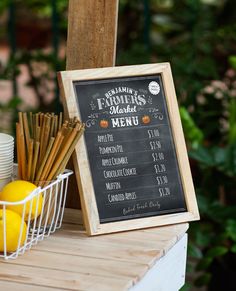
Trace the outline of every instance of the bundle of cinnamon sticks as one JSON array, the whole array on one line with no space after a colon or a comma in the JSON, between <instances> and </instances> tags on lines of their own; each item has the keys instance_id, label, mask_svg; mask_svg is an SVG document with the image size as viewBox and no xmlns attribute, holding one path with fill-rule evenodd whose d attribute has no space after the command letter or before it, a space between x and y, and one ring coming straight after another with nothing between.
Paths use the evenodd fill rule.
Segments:
<instances>
[{"instance_id":1,"label":"bundle of cinnamon sticks","mask_svg":"<svg viewBox=\"0 0 236 291\"><path fill-rule=\"evenodd\" d=\"M33 182L34 184L42 186L44 182L53 180L61 173L65 170L68 161L72 154L79 139L84 131L84 125L76 118L63 121L62 112L59 116L53 113L40 113L32 114L32 111L27 117L27 113L19 112L19 121L16 125L17 156L18 164L18 175L20 179L27 180Z\"/></svg>"}]
</instances>

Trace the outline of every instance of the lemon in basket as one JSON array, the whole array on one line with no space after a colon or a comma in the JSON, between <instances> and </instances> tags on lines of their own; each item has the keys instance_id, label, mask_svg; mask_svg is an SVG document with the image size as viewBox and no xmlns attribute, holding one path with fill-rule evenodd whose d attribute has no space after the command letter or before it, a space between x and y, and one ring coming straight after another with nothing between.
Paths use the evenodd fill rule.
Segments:
<instances>
[{"instance_id":1,"label":"lemon in basket","mask_svg":"<svg viewBox=\"0 0 236 291\"><path fill-rule=\"evenodd\" d=\"M31 192L37 188L37 186L30 182L21 180L17 180L9 183L5 185L0 194L0 200L4 201L13 202L17 202L21 201L27 197ZM31 220L37 217L41 214L43 198L41 193L37 195L32 199L27 202L22 204L19 203L15 205L8 205L7 208L16 212L21 216L23 215L24 208L24 204L25 204L25 214L24 219L27 221L29 217L29 212L30 214L30 221ZM30 213L30 209L31 209L31 213Z\"/></svg>"},{"instance_id":2,"label":"lemon in basket","mask_svg":"<svg viewBox=\"0 0 236 291\"><path fill-rule=\"evenodd\" d=\"M19 214L13 211L6 209L5 212L6 227L4 230L4 216L3 209L0 209L0 252L4 252L4 234L5 232L6 244L6 251L9 252L13 252L17 250L18 246L22 246L24 243L26 239L27 227L25 222L24 222ZM19 238L20 240L20 245L19 242ZM21 233L21 237L20 239L20 235Z\"/></svg>"}]
</instances>

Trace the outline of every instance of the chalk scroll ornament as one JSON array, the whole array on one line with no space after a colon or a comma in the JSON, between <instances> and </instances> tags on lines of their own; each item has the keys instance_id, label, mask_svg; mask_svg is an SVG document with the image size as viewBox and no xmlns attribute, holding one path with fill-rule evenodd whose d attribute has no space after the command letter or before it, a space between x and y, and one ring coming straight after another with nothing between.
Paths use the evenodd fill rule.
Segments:
<instances>
[{"instance_id":1,"label":"chalk scroll ornament","mask_svg":"<svg viewBox=\"0 0 236 291\"><path fill-rule=\"evenodd\" d=\"M90 127L95 125L97 122L99 115L99 113L93 113L88 116L88 120L85 122L86 126L86 127Z\"/></svg>"},{"instance_id":2,"label":"chalk scroll ornament","mask_svg":"<svg viewBox=\"0 0 236 291\"><path fill-rule=\"evenodd\" d=\"M148 108L149 113L152 113L152 116L157 119L162 120L163 120L164 116L162 112L159 112L159 109L155 108Z\"/></svg>"},{"instance_id":3,"label":"chalk scroll ornament","mask_svg":"<svg viewBox=\"0 0 236 291\"><path fill-rule=\"evenodd\" d=\"M101 119L101 116L104 117L104 115L108 115L110 113L107 111L102 111L104 112L91 113L88 117L87 121L85 122L86 126L87 127L91 127L97 124L98 123L98 119Z\"/></svg>"}]
</instances>

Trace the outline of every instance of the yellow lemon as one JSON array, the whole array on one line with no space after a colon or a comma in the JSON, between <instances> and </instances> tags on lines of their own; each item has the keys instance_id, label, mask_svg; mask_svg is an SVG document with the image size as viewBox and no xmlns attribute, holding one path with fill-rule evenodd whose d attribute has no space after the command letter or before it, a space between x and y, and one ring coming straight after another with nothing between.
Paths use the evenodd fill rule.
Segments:
<instances>
[{"instance_id":1,"label":"yellow lemon","mask_svg":"<svg viewBox=\"0 0 236 291\"><path fill-rule=\"evenodd\" d=\"M6 237L6 251L8 252L12 252L16 251L19 243L19 239L20 239L20 243L19 247L23 245L26 239L26 235L27 229L26 222L25 224L24 220L22 225L22 219L20 215L13 211L6 209L5 211L6 227L5 231ZM4 252L4 230L3 213L3 209L0 209L0 252ZM21 239L20 238L21 226L22 230Z\"/></svg>"},{"instance_id":2,"label":"yellow lemon","mask_svg":"<svg viewBox=\"0 0 236 291\"><path fill-rule=\"evenodd\" d=\"M37 186L27 181L19 180L8 183L9 184L5 185L0 194L0 200L4 201L13 202L17 202L22 200L26 198L31 192L37 188ZM24 219L28 221L28 217L30 210L31 206L31 202L32 204L31 214L30 218L31 220L37 217L41 214L43 198L41 192L40 194L36 196L32 199L27 202L25 206L25 214ZM24 204L19 204L17 205L8 205L7 208L16 212L20 215L23 216Z\"/></svg>"}]
</instances>

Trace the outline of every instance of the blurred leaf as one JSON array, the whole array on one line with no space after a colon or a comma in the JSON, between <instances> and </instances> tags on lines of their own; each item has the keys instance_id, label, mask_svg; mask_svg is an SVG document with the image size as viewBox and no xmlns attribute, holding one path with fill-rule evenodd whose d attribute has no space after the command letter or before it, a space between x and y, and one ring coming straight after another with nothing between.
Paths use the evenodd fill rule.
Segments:
<instances>
[{"instance_id":1,"label":"blurred leaf","mask_svg":"<svg viewBox=\"0 0 236 291\"><path fill-rule=\"evenodd\" d=\"M227 253L228 251L229 250L225 247L219 246L218 247L214 247L209 250L206 255L208 258L213 259L213 258L221 256Z\"/></svg>"},{"instance_id":2,"label":"blurred leaf","mask_svg":"<svg viewBox=\"0 0 236 291\"><path fill-rule=\"evenodd\" d=\"M220 204L218 203L220 202L214 202L216 203L212 203L210 207L208 209L208 215L212 220L221 224L225 224L226 219L231 218L236 219L236 206L234 205L225 207Z\"/></svg>"},{"instance_id":3,"label":"blurred leaf","mask_svg":"<svg viewBox=\"0 0 236 291\"><path fill-rule=\"evenodd\" d=\"M189 156L199 162L203 165L210 167L214 166L215 164L214 158L211 152L211 150L204 147L200 145L197 149L192 150L189 152Z\"/></svg>"},{"instance_id":4,"label":"blurred leaf","mask_svg":"<svg viewBox=\"0 0 236 291\"><path fill-rule=\"evenodd\" d=\"M208 197L204 195L198 194L197 197L198 204L200 211L201 214L207 214L210 207L210 201Z\"/></svg>"},{"instance_id":5,"label":"blurred leaf","mask_svg":"<svg viewBox=\"0 0 236 291\"><path fill-rule=\"evenodd\" d=\"M231 247L230 251L231 249L231 252L236 253L236 244L235 244Z\"/></svg>"},{"instance_id":6,"label":"blurred leaf","mask_svg":"<svg viewBox=\"0 0 236 291\"><path fill-rule=\"evenodd\" d=\"M193 263L187 260L186 264L186 268L187 272L192 273L190 272L194 272L195 267Z\"/></svg>"},{"instance_id":7,"label":"blurred leaf","mask_svg":"<svg viewBox=\"0 0 236 291\"><path fill-rule=\"evenodd\" d=\"M17 96L15 96L9 101L8 106L8 107L13 109L16 108L18 108L16 107L22 103L22 100Z\"/></svg>"},{"instance_id":8,"label":"blurred leaf","mask_svg":"<svg viewBox=\"0 0 236 291\"><path fill-rule=\"evenodd\" d=\"M235 99L231 99L230 101L229 108L229 144L236 143L236 101Z\"/></svg>"},{"instance_id":9,"label":"blurred leaf","mask_svg":"<svg viewBox=\"0 0 236 291\"><path fill-rule=\"evenodd\" d=\"M190 242L188 246L188 255L194 258L198 258L198 259L202 258L202 254L201 249L197 247L197 246Z\"/></svg>"},{"instance_id":10,"label":"blurred leaf","mask_svg":"<svg viewBox=\"0 0 236 291\"><path fill-rule=\"evenodd\" d=\"M233 69L234 68L236 71L236 55L231 56L229 58L229 62Z\"/></svg>"},{"instance_id":11,"label":"blurred leaf","mask_svg":"<svg viewBox=\"0 0 236 291\"><path fill-rule=\"evenodd\" d=\"M209 267L213 260L213 258L209 257L204 257L204 258L200 260L196 267L197 272L198 271L205 270Z\"/></svg>"},{"instance_id":12,"label":"blurred leaf","mask_svg":"<svg viewBox=\"0 0 236 291\"><path fill-rule=\"evenodd\" d=\"M211 149L215 163L218 167L220 167L225 164L225 162L227 159L228 154L228 150L227 148L219 147L215 147Z\"/></svg>"},{"instance_id":13,"label":"blurred leaf","mask_svg":"<svg viewBox=\"0 0 236 291\"><path fill-rule=\"evenodd\" d=\"M236 241L236 220L230 219L226 221L226 233L230 239L232 239L235 243Z\"/></svg>"},{"instance_id":14,"label":"blurred leaf","mask_svg":"<svg viewBox=\"0 0 236 291\"><path fill-rule=\"evenodd\" d=\"M211 278L211 274L210 273L206 273L202 275L197 278L194 283L197 287L201 287L208 284L210 282Z\"/></svg>"},{"instance_id":15,"label":"blurred leaf","mask_svg":"<svg viewBox=\"0 0 236 291\"><path fill-rule=\"evenodd\" d=\"M216 147L208 148L200 145L197 149L193 149L189 152L189 156L197 161L204 167L210 167L208 168L216 167L217 169L230 177L236 175L236 143L234 143L230 145L225 147Z\"/></svg>"},{"instance_id":16,"label":"blurred leaf","mask_svg":"<svg viewBox=\"0 0 236 291\"><path fill-rule=\"evenodd\" d=\"M225 165L223 170L225 170L229 176L234 176L236 173L236 143L229 145L227 149L227 158L225 162Z\"/></svg>"},{"instance_id":17,"label":"blurred leaf","mask_svg":"<svg viewBox=\"0 0 236 291\"><path fill-rule=\"evenodd\" d=\"M181 106L180 109L179 109L182 122L185 135L187 139L188 140L192 143L192 147L195 148L197 148L199 144L201 144L203 140L203 134L201 130L197 127L194 121L185 107Z\"/></svg>"},{"instance_id":18,"label":"blurred leaf","mask_svg":"<svg viewBox=\"0 0 236 291\"><path fill-rule=\"evenodd\" d=\"M200 231L196 233L196 244L200 246L201 247L206 247L210 244L211 238L210 233L202 232L200 232Z\"/></svg>"}]
</instances>

